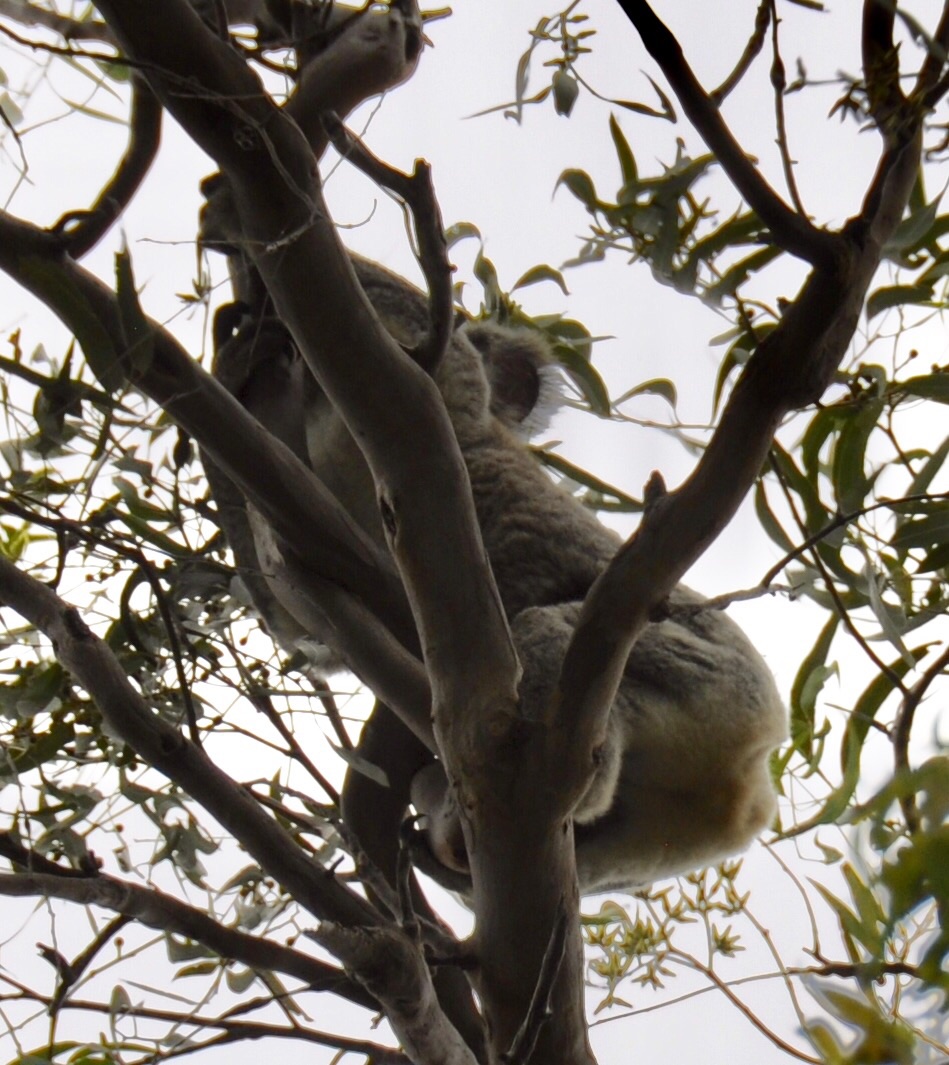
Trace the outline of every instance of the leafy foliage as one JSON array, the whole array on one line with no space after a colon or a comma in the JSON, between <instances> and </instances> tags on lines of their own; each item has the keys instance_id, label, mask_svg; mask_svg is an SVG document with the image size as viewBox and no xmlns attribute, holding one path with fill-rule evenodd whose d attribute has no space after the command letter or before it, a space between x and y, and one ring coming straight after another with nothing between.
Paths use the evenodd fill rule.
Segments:
<instances>
[{"instance_id":1,"label":"leafy foliage","mask_svg":"<svg viewBox=\"0 0 949 1065\"><path fill-rule=\"evenodd\" d=\"M858 344L827 395L783 425L755 489L754 508L761 529L784 556L757 590L810 601L820 620L790 689L791 741L773 766L786 798L779 836L818 839L834 884L798 885L804 902L837 924L835 952L825 951L815 925L808 966L778 966L814 1054L829 1065L936 1060L946 1041L927 1006L949 1011L949 759L944 754L949 588L949 440L942 409L949 401L949 367L932 354L949 293L949 220L938 195L929 200L921 174L908 214L887 246L887 269L867 298ZM338 834L338 796L321 771L328 744L354 765L341 710L361 716L360 695L312 688L318 649L286 659L262 633L221 538L203 475L165 416L120 384L116 350L89 315L81 362L72 343L54 357L12 331L0 362L4 419L0 551L75 600L156 714L197 738L214 756L246 755L247 787L307 852L334 870L352 843ZM294 899L230 846L191 798L163 781L102 724L100 711L35 633L8 614L0 646L0 782L4 787L3 855L28 852L66 872L89 871L109 851L122 871L185 887L221 925L296 940L303 928ZM782 320L784 307L769 297L770 271L783 256L762 220L746 206L716 207L711 192L719 162L679 140L657 173L647 173L615 113L607 129L619 176L615 194L580 166L563 171L558 182L585 208L591 223L570 268L590 270L614 251L647 265L655 281L711 306L727 319L712 404L719 410L739 371ZM583 920L592 980L605 991L600 1008L623 1005L689 970L739 1002L727 969L751 937L773 949L731 865L643 893L629 909L613 902ZM659 397L671 411L666 433L695 450L705 446L702 432L685 435L676 420L677 390L665 377L633 383L614 400L595 365L593 337L583 324L562 316L528 317L516 294L543 281L568 291L563 270L538 264L505 290L482 245L475 261L482 316L542 331L575 387L575 404L599 417L621 414L644 396ZM524 122L528 106L549 100L567 118L589 87L578 68L593 41L590 21L575 3L537 24L516 69L514 100L496 109ZM196 1004L218 995L247 1009L274 1002L293 1015L307 988L290 993L273 972L235 963L186 934L166 929L153 942L117 943L115 965L160 943L170 972ZM122 1021L148 1014L117 979L105 1004L110 1028L97 1043L57 1039L17 1054L17 1061L107 1062L187 1053L199 1042L180 1034L192 1007L170 1018L171 1035L145 1036ZM539 457L598 510L640 511L644 506L558 453L538 448ZM127 257L118 258L116 290L134 362L151 359ZM677 120L669 96L650 78L657 101L610 100L624 118ZM837 111L867 119L866 87L850 80ZM65 996L70 960L50 948L44 954ZM532 66L548 49L550 83L531 91ZM3 79L0 108L14 127L23 118ZM798 978L803 978L819 1016L796 1007ZM119 931L94 919L95 954ZM449 245L481 234L467 222L449 230ZM697 926L707 948L705 958L681 945ZM846 855L817 834L838 825ZM201 310L207 292L200 278L186 309ZM78 298L47 283L51 307ZM56 1015L63 1002L39 997ZM849 697L830 695L837 680Z\"/></svg>"}]
</instances>

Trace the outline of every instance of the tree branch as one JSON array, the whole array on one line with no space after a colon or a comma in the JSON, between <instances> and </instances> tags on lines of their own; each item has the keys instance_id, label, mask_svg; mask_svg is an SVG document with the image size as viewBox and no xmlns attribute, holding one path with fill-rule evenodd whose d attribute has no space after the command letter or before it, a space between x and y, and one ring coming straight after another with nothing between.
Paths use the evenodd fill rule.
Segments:
<instances>
[{"instance_id":1,"label":"tree branch","mask_svg":"<svg viewBox=\"0 0 949 1065\"><path fill-rule=\"evenodd\" d=\"M0 17L8 18L24 26L40 26L51 30L66 40L94 40L106 43L114 43L114 37L106 24L100 21L80 20L59 14L46 8L41 8L25 0L0 0Z\"/></svg>"},{"instance_id":2,"label":"tree branch","mask_svg":"<svg viewBox=\"0 0 949 1065\"><path fill-rule=\"evenodd\" d=\"M11 897L37 896L60 899L85 906L99 906L159 931L177 934L204 945L224 959L238 961L252 968L275 971L297 978L316 991L331 991L356 1004L372 1010L378 1008L377 1001L339 969L278 943L225 926L204 912L152 887L146 887L103 874L92 877L68 878L47 873L23 872L12 874L0 874L0 895Z\"/></svg>"},{"instance_id":3,"label":"tree branch","mask_svg":"<svg viewBox=\"0 0 949 1065\"><path fill-rule=\"evenodd\" d=\"M929 51L918 76L913 95L925 107L934 108L945 92L949 90L949 82L945 75L949 50L949 3L944 3L939 23L932 39L934 47Z\"/></svg>"},{"instance_id":4,"label":"tree branch","mask_svg":"<svg viewBox=\"0 0 949 1065\"><path fill-rule=\"evenodd\" d=\"M862 213L850 221L836 240L838 253L832 266L815 267L775 330L764 339L742 372L714 434L693 473L678 490L658 498L647 511L638 531L623 547L589 593L561 672L561 689L564 702L577 708L576 726L581 735L601 735L632 644L649 619L651 609L667 596L691 565L727 525L764 464L774 433L787 412L820 399L851 342L870 283L881 261L883 246L902 217L915 178L920 155L922 115L901 123L898 136L884 152L865 199Z\"/></svg>"},{"instance_id":5,"label":"tree branch","mask_svg":"<svg viewBox=\"0 0 949 1065\"><path fill-rule=\"evenodd\" d=\"M382 928L345 928L330 922L324 922L319 929L309 933L314 940L341 960L348 969L354 972L367 989L383 1006L395 1034L413 1062L437 1062L441 1065L478 1065L477 1058L446 1017L439 1004L430 973L418 945L403 931L394 927Z\"/></svg>"},{"instance_id":6,"label":"tree branch","mask_svg":"<svg viewBox=\"0 0 949 1065\"><path fill-rule=\"evenodd\" d=\"M74 259L80 259L98 243L124 211L145 178L156 156L160 141L163 109L148 85L140 75L134 74L131 79L132 97L129 125L129 142L125 153L111 178L101 191L94 205L86 211L71 211L60 218L51 228L52 232L63 236L66 249Z\"/></svg>"},{"instance_id":7,"label":"tree branch","mask_svg":"<svg viewBox=\"0 0 949 1065\"><path fill-rule=\"evenodd\" d=\"M839 252L837 236L811 225L809 220L791 209L765 181L726 125L715 103L701 86L687 62L678 41L656 15L645 0L619 0L620 5L638 32L648 52L661 68L688 117L739 192L771 232L773 242L791 254L816 266L830 267Z\"/></svg>"},{"instance_id":8,"label":"tree branch","mask_svg":"<svg viewBox=\"0 0 949 1065\"><path fill-rule=\"evenodd\" d=\"M241 843L267 873L275 878L307 909L319 918L330 917L347 924L377 923L378 917L369 905L338 882L335 877L298 847L290 835L272 818L208 756L150 710L145 701L132 686L108 645L90 631L74 608L68 606L45 585L21 571L9 561L0 558L0 599L50 639L57 659L89 693L100 710L108 727L124 740L150 765L181 787Z\"/></svg>"},{"instance_id":9,"label":"tree branch","mask_svg":"<svg viewBox=\"0 0 949 1065\"><path fill-rule=\"evenodd\" d=\"M100 9L127 50L148 65L155 91L195 141L213 156L231 183L248 249L274 301L275 310L364 453L376 483L390 543L413 609L432 686L436 731L446 723L475 733L485 725L484 710L508 722L515 713L518 666L478 529L464 465L437 389L428 376L403 353L379 322L362 291L327 214L316 179L313 154L298 128L267 99L255 75L201 25L182 0L165 0L159 11L146 0L101 0ZM439 742L447 758L464 744ZM312 277L321 279L315 298Z\"/></svg>"},{"instance_id":10,"label":"tree branch","mask_svg":"<svg viewBox=\"0 0 949 1065\"><path fill-rule=\"evenodd\" d=\"M233 1043L243 1040L260 1040L266 1038L282 1038L331 1047L345 1052L364 1056L367 1065L412 1065L408 1058L397 1050L364 1040L350 1039L317 1031L295 1024L286 1026L236 1019L231 1016L208 1016L191 1011L181 1012L131 1005L123 1008L123 1013L133 1018L167 1022L175 1027L190 1026L196 1029L220 1029L223 1033L202 1043L189 1043L188 1052L199 1052L206 1047ZM20 990L15 994L0 994L0 1001L29 1001L49 1007L53 1001L50 997L38 994L5 978ZM64 1004L64 1008L112 1015L115 1007L109 1002L70 999ZM265 1001L245 1005L247 1009L271 1003L272 997ZM166 1050L164 1060L170 1056Z\"/></svg>"}]
</instances>

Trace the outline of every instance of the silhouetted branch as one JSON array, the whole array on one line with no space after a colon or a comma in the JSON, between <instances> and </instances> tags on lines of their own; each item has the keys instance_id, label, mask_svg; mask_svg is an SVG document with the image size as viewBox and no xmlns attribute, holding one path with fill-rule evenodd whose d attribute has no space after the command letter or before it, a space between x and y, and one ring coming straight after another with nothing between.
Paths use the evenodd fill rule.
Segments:
<instances>
[{"instance_id":1,"label":"silhouetted branch","mask_svg":"<svg viewBox=\"0 0 949 1065\"><path fill-rule=\"evenodd\" d=\"M131 78L132 92L128 146L112 177L101 191L94 205L86 211L73 210L62 216L51 228L51 232L63 236L66 248L73 259L80 259L98 243L124 211L145 178L156 156L160 141L163 109L146 82L140 75L136 74Z\"/></svg>"},{"instance_id":2,"label":"silhouetted branch","mask_svg":"<svg viewBox=\"0 0 949 1065\"><path fill-rule=\"evenodd\" d=\"M773 242L793 255L814 265L829 266L838 254L838 241L829 231L817 229L809 220L788 207L767 183L725 123L716 105L697 80L682 52L679 42L655 14L646 0L619 0L620 5L640 35L647 50L663 71L688 117L741 195L769 229Z\"/></svg>"},{"instance_id":3,"label":"silhouetted branch","mask_svg":"<svg viewBox=\"0 0 949 1065\"><path fill-rule=\"evenodd\" d=\"M103 874L92 877L64 877L46 873L0 874L0 895L11 897L41 896L60 899L85 906L95 905L135 920L150 928L183 936L202 944L223 958L237 961L254 968L271 970L295 977L315 990L330 990L355 1003L370 1009L378 1008L375 1000L338 969L294 949L226 926L206 913L152 887L146 887Z\"/></svg>"}]
</instances>

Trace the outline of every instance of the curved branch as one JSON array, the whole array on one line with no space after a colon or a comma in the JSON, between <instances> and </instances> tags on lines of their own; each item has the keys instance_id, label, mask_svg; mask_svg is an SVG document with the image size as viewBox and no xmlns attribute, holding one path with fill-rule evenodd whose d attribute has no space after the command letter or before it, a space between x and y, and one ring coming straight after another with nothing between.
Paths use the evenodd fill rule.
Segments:
<instances>
[{"instance_id":1,"label":"curved branch","mask_svg":"<svg viewBox=\"0 0 949 1065\"><path fill-rule=\"evenodd\" d=\"M908 128L900 145L885 151L863 213L846 226L840 238L845 249L833 269L815 268L775 330L765 338L745 367L724 410L719 424L696 468L679 489L652 501L636 534L622 548L588 595L560 676L564 700L578 708L578 729L602 730L632 645L649 619L650 611L664 599L687 570L728 524L764 464L775 432L786 414L820 398L849 347L870 285L881 259L883 246L902 216L915 179L921 147L919 115L915 128Z\"/></svg>"},{"instance_id":2,"label":"curved branch","mask_svg":"<svg viewBox=\"0 0 949 1065\"><path fill-rule=\"evenodd\" d=\"M411 603L432 685L435 726L459 707L491 707L496 714L514 714L518 668L506 621L481 540L464 464L441 398L432 380L401 350L381 324L360 287L323 202L310 147L294 122L274 105L246 64L202 25L183 0L164 0L159 11L150 0L100 0L100 9L128 52L147 64L155 91L192 138L214 157L231 184L249 251L273 299L276 314L290 331L300 351L361 448L372 471L390 535L390 545ZM480 728L480 713L463 715L467 728ZM312 278L321 279L315 299Z\"/></svg>"},{"instance_id":3,"label":"curved branch","mask_svg":"<svg viewBox=\"0 0 949 1065\"><path fill-rule=\"evenodd\" d=\"M429 294L429 309L431 324L429 335L413 354L413 358L430 374L434 373L445 352L454 328L454 303L452 287L453 266L449 261L441 213L432 181L430 166L422 160L416 160L413 175L406 174L388 165L371 153L359 139L350 133L334 113L323 115L323 124L337 152L378 184L400 196L410 209L417 246L416 254L424 275Z\"/></svg>"},{"instance_id":4,"label":"curved branch","mask_svg":"<svg viewBox=\"0 0 949 1065\"><path fill-rule=\"evenodd\" d=\"M80 259L98 243L124 211L146 176L155 158L160 142L163 109L145 80L138 74L133 74L131 110L129 120L129 144L112 177L102 190L95 203L88 211L71 211L60 218L51 228L51 232L64 238L65 248L74 259Z\"/></svg>"},{"instance_id":5,"label":"curved branch","mask_svg":"<svg viewBox=\"0 0 949 1065\"><path fill-rule=\"evenodd\" d=\"M128 743L145 761L181 787L243 845L267 873L275 878L307 909L318 917L331 917L347 924L375 924L380 919L370 906L338 882L334 876L299 848L291 836L199 748L189 742L172 726L156 716L130 682L108 645L89 630L76 610L65 603L45 584L26 574L5 559L0 559L0 599L50 639L57 659L87 691L100 710L108 727Z\"/></svg>"},{"instance_id":6,"label":"curved branch","mask_svg":"<svg viewBox=\"0 0 949 1065\"><path fill-rule=\"evenodd\" d=\"M0 895L11 897L39 896L60 899L82 905L96 905L159 931L175 933L205 945L224 959L234 960L253 968L276 971L297 978L314 990L331 991L366 1009L378 1009L375 999L338 969L287 946L225 926L204 912L152 887L146 887L103 874L92 877L68 878L47 873L0 874Z\"/></svg>"},{"instance_id":7,"label":"curved branch","mask_svg":"<svg viewBox=\"0 0 949 1065\"><path fill-rule=\"evenodd\" d=\"M678 41L652 10L646 0L619 0L620 5L638 32L648 52L661 68L688 117L739 192L770 231L774 243L791 254L816 266L829 266L839 253L838 237L828 231L816 228L808 219L792 210L766 182L725 123L715 103L698 81L686 60Z\"/></svg>"}]
</instances>

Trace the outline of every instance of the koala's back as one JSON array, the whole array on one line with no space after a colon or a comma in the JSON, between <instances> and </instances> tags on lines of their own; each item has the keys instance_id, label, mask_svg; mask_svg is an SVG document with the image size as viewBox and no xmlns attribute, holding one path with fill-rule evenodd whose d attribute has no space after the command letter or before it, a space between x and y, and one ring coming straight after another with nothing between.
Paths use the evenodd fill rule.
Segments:
<instances>
[{"instance_id":1,"label":"koala's back","mask_svg":"<svg viewBox=\"0 0 949 1065\"><path fill-rule=\"evenodd\" d=\"M481 354L461 328L453 337L435 375L466 463L482 535L509 619L528 607L581 599L619 547L619 540L581 504L551 480L523 444L491 411L491 392ZM378 315L398 342L410 348L424 339L428 326L428 305L423 295L394 274L367 260L353 256L355 271ZM366 520L366 484L353 493L338 483L341 465L337 457L333 462L334 471L316 469L346 505L346 494L353 496L353 516L362 523ZM330 427L331 418L326 418L328 451L339 456L343 447L338 425ZM375 536L381 536L373 489L371 496Z\"/></svg>"}]
</instances>

